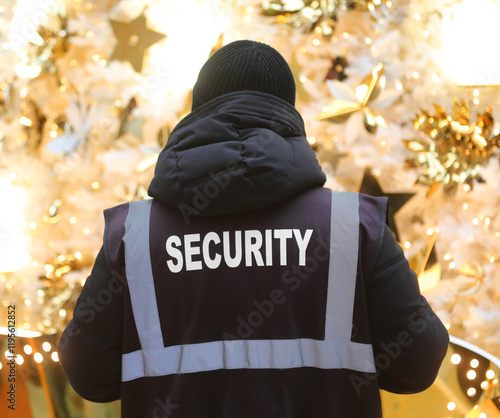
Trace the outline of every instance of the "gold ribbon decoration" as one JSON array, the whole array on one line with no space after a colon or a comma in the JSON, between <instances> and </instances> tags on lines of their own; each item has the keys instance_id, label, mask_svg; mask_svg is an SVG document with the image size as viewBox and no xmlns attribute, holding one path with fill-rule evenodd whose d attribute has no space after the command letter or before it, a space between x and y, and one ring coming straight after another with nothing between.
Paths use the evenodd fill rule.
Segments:
<instances>
[{"instance_id":1,"label":"gold ribbon decoration","mask_svg":"<svg viewBox=\"0 0 500 418\"><path fill-rule=\"evenodd\" d=\"M418 138L403 140L406 147L416 155L407 161L407 167L412 168L420 167L424 169L416 182L430 187L428 195L432 194L439 185L443 185L444 192L449 195L456 193L459 185L463 185L466 191L472 190L475 181L483 181L479 173L481 167L486 166L491 158L499 156L500 135L492 133L494 122L492 115L492 109L488 108L484 113L478 114L476 123L471 121L469 103L455 98L453 104L452 114L448 115L444 108L438 105L434 105L436 113L423 111L412 121L415 129L425 134L429 137Z\"/></svg>"}]
</instances>

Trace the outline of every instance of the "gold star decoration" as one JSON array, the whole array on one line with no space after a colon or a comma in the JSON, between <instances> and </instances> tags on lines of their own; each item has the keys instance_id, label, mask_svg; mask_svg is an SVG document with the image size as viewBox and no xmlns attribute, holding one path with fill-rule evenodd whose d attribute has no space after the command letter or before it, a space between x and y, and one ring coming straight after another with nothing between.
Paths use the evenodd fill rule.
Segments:
<instances>
[{"instance_id":1,"label":"gold star decoration","mask_svg":"<svg viewBox=\"0 0 500 418\"><path fill-rule=\"evenodd\" d=\"M147 28L145 15L141 15L134 20L128 23L113 20L109 20L115 34L117 41L116 47L110 59L111 60L129 61L135 71L141 73L144 59L144 54L147 48L166 37L166 35L161 33L156 32Z\"/></svg>"},{"instance_id":2,"label":"gold star decoration","mask_svg":"<svg viewBox=\"0 0 500 418\"><path fill-rule=\"evenodd\" d=\"M328 121L334 123L344 123L354 114L358 112L362 112L365 128L370 134L375 134L378 126L387 126L386 120L379 114L371 108L371 105L389 106L401 93L395 90L388 90L383 96L381 93L385 87L385 69L384 64L380 63L372 69L371 73L364 79L360 85L353 90L348 86L335 80L329 82L329 87L335 97L339 97L324 108L322 112L318 115L318 119Z\"/></svg>"},{"instance_id":3,"label":"gold star decoration","mask_svg":"<svg viewBox=\"0 0 500 418\"><path fill-rule=\"evenodd\" d=\"M474 181L483 181L479 174L480 168L487 165L490 159L500 155L500 135L493 134L494 120L492 116L492 109L488 108L483 114L478 114L476 122L471 122L469 103L454 98L452 114L448 115L441 106L435 105L436 114L424 111L412 121L415 129L425 134L430 138L423 138L403 140L405 146L416 154L414 158L407 160L407 167L412 168L421 167L425 169L416 182L430 187L428 196L435 192L439 185L443 185L443 189L446 194L451 195L457 191L459 185L463 185L466 191L472 190Z\"/></svg>"},{"instance_id":4,"label":"gold star decoration","mask_svg":"<svg viewBox=\"0 0 500 418\"><path fill-rule=\"evenodd\" d=\"M436 287L440 280L441 276L441 266L437 259L435 249L435 245L438 235L437 233L434 233L428 237L424 245L409 261L410 268L416 273L419 283L420 290L423 292L431 290Z\"/></svg>"},{"instance_id":5,"label":"gold star decoration","mask_svg":"<svg viewBox=\"0 0 500 418\"><path fill-rule=\"evenodd\" d=\"M364 176L359 191L361 193L376 197L388 197L388 225L395 236L396 239L399 243L399 235L395 220L396 212L404 206L416 193L387 193L383 191L376 177L372 173L368 167L365 171Z\"/></svg>"},{"instance_id":6,"label":"gold star decoration","mask_svg":"<svg viewBox=\"0 0 500 418\"><path fill-rule=\"evenodd\" d=\"M306 33L311 33L314 29L319 28L324 36L328 37L332 35L335 29L337 12L341 10L347 10L350 8L349 3L345 0L328 0L322 1L312 0L308 1L286 0L275 0L271 1L263 1L261 5L262 9L263 15L268 16L275 17L275 23L284 25L290 28L304 28Z\"/></svg>"}]
</instances>

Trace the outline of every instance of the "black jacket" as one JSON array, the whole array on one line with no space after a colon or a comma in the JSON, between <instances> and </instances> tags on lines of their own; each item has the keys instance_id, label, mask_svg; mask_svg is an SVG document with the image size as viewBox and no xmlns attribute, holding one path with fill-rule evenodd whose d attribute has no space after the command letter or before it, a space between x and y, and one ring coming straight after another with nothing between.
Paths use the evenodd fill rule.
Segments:
<instances>
[{"instance_id":1,"label":"black jacket","mask_svg":"<svg viewBox=\"0 0 500 418\"><path fill-rule=\"evenodd\" d=\"M182 120L174 130L159 158L149 193L154 199L179 210L186 224L194 217L220 216L271 207L305 191L322 186L326 179L316 158L306 139L302 118L292 106L278 98L259 92L238 92L224 95L205 104ZM391 358L377 363L378 387L396 393L412 393L424 390L434 381L447 349L448 339L447 331L419 291L417 279L387 226L376 251L377 255L370 274L364 277L368 318L375 359ZM120 399L123 312L125 287L111 272L108 250L104 246L98 254L94 268L81 293L72 320L61 337L59 349L61 362L73 387L83 397L94 402L105 402ZM103 298L103 289L110 289L113 297Z\"/></svg>"}]
</instances>

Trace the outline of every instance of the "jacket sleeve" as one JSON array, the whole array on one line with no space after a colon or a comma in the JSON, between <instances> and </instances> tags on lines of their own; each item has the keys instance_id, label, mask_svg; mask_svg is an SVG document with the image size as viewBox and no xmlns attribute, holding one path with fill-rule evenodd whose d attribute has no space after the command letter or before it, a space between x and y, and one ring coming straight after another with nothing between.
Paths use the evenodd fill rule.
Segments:
<instances>
[{"instance_id":1,"label":"jacket sleeve","mask_svg":"<svg viewBox=\"0 0 500 418\"><path fill-rule=\"evenodd\" d=\"M420 292L416 275L410 268L403 251L394 238L390 229L386 226L383 238L372 273L366 284L368 313L379 383L380 388L393 393L407 394L423 391L434 382L448 347L449 337L446 329Z\"/></svg>"},{"instance_id":2,"label":"jacket sleeve","mask_svg":"<svg viewBox=\"0 0 500 418\"><path fill-rule=\"evenodd\" d=\"M59 344L59 357L70 383L77 393L85 399L95 402L110 402L120 398L123 310L123 284L111 274L103 248L101 248L92 271L86 282L78 299L72 319L62 334Z\"/></svg>"}]
</instances>

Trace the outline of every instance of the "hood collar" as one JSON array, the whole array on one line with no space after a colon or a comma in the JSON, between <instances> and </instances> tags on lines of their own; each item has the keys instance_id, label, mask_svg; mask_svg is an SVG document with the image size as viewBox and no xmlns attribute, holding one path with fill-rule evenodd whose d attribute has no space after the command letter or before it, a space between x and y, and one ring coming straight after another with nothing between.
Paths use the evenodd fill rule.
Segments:
<instances>
[{"instance_id":1,"label":"hood collar","mask_svg":"<svg viewBox=\"0 0 500 418\"><path fill-rule=\"evenodd\" d=\"M300 114L291 104L270 94L252 91L226 93L206 103L187 116L175 127L165 147L159 155L154 177L148 191L150 196L180 210L184 214L206 216L240 212L265 207L279 202L296 193L325 183L326 178L305 136L304 123Z\"/></svg>"}]
</instances>

